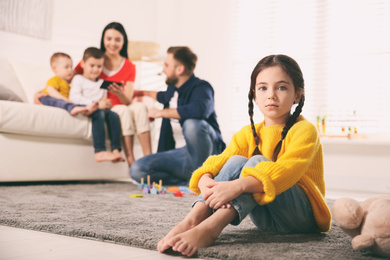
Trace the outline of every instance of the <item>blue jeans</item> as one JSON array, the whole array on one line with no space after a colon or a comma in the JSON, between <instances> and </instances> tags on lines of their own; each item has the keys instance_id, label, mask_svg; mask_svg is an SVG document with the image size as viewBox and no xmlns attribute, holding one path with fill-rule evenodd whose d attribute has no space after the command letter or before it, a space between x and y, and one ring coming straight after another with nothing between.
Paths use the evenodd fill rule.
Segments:
<instances>
[{"instance_id":1,"label":"blue jeans","mask_svg":"<svg viewBox=\"0 0 390 260\"><path fill-rule=\"evenodd\" d=\"M259 230L266 231L275 231L285 233L306 233L315 232L317 227L310 202L302 188L296 184L284 192L276 196L274 201L265 205L259 205L253 198L252 193L244 193L233 200L232 205L239 215L231 224L238 225L248 214L253 222ZM245 157L236 155L229 159L215 178L216 181L230 181L240 178L242 169L246 167L254 167L263 161L269 161L266 157L259 155L254 156L249 159ZM201 201L205 202L201 194L194 203Z\"/></svg>"},{"instance_id":2,"label":"blue jeans","mask_svg":"<svg viewBox=\"0 0 390 260\"><path fill-rule=\"evenodd\" d=\"M111 150L117 149L121 152L120 136L121 138L121 128L120 124L119 117L116 113L109 110L101 110L99 109L89 116L92 120L92 136L94 148L95 153L108 150L106 149L105 140L106 136L105 129L105 121L107 124L108 133L111 143ZM66 110L70 113L72 109L76 106L85 107L85 105L75 104L66 102L66 101L48 96L45 96L40 98L41 103L45 105L50 106L61 108Z\"/></svg>"},{"instance_id":3,"label":"blue jeans","mask_svg":"<svg viewBox=\"0 0 390 260\"><path fill-rule=\"evenodd\" d=\"M79 105L71 103L69 103L61 99L54 98L50 96L44 96L39 99L43 105L51 106L61 108L66 110L70 113L72 109L76 106L84 107L86 105Z\"/></svg>"},{"instance_id":4,"label":"blue jeans","mask_svg":"<svg viewBox=\"0 0 390 260\"><path fill-rule=\"evenodd\" d=\"M186 146L176 149L149 155L141 158L132 164L130 168L130 176L139 183L143 177L145 181L149 174L152 181L158 182L161 179L165 185L187 185L193 171L203 164L203 163L210 155L220 153L217 148L218 140L217 135L213 127L204 120L192 119L186 119L183 124L183 134L186 142Z\"/></svg>"},{"instance_id":5,"label":"blue jeans","mask_svg":"<svg viewBox=\"0 0 390 260\"><path fill-rule=\"evenodd\" d=\"M111 144L111 150L117 149L121 152L121 146L120 142L121 134L121 129L119 116L114 112L110 110L102 110L98 109L90 115L92 122L92 135L95 153L108 150L106 148L106 141L105 122L107 125L108 134Z\"/></svg>"}]
</instances>

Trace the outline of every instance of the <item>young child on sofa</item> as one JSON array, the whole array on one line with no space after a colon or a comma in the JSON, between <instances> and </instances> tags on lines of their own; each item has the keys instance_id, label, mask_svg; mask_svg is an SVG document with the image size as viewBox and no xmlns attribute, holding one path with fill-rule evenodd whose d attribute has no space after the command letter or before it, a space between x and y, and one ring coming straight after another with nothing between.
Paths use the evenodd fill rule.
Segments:
<instances>
[{"instance_id":1,"label":"young child on sofa","mask_svg":"<svg viewBox=\"0 0 390 260\"><path fill-rule=\"evenodd\" d=\"M98 78L103 69L104 59L104 53L96 47L89 47L84 52L83 59L80 64L83 68L83 75L74 75L71 85L69 96L69 100L75 104L80 104L88 106L97 102L99 108L89 116L92 118L92 130L95 152L95 161L108 160L115 162L124 162L124 159L121 155L121 146L120 142L121 138L121 127L119 117L116 113L110 110L111 106L111 102L107 97L107 90L100 88L104 80ZM107 126L108 134L111 144L111 152L106 151L106 146L105 139L106 135L105 128L105 122Z\"/></svg>"},{"instance_id":2,"label":"young child on sofa","mask_svg":"<svg viewBox=\"0 0 390 260\"><path fill-rule=\"evenodd\" d=\"M77 104L73 104L68 98L70 89L70 83L72 79L74 74L71 57L67 53L57 52L51 56L50 63L52 69L55 74L56 75L48 80L45 88L41 92L43 96L38 99L43 105L52 106L65 109L73 116L82 113L87 116L93 113L98 107L98 103L95 102L86 106Z\"/></svg>"}]
</instances>

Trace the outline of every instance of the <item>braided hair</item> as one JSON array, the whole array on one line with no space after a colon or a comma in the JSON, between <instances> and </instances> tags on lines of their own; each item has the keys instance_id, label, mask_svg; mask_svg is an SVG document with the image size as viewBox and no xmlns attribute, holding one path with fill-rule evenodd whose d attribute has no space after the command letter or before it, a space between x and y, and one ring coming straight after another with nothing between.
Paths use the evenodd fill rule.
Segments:
<instances>
[{"instance_id":1,"label":"braided hair","mask_svg":"<svg viewBox=\"0 0 390 260\"><path fill-rule=\"evenodd\" d=\"M295 92L302 91L301 99L293 114L289 118L286 123L282 131L280 140L276 146L273 153L272 161L276 161L282 145L282 143L286 136L289 130L295 123L300 114L301 114L305 99L303 89L304 91L304 81L302 72L298 64L295 60L288 56L284 55L269 55L260 60L252 72L251 77L251 82L250 89L248 95L249 102L248 103L248 112L250 119L251 126L256 145L256 147L251 156L262 154L258 147L259 145L260 139L256 132L253 119L253 101L256 97L255 96L255 91L256 79L258 75L263 69L274 66L279 66L289 75L293 82L294 86Z\"/></svg>"}]
</instances>

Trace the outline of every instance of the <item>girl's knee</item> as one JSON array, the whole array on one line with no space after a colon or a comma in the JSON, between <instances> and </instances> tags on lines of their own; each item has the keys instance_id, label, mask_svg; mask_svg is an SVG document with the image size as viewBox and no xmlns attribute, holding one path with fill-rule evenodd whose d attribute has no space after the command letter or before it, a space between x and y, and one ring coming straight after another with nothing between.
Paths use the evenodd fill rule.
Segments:
<instances>
[{"instance_id":1,"label":"girl's knee","mask_svg":"<svg viewBox=\"0 0 390 260\"><path fill-rule=\"evenodd\" d=\"M266 161L271 161L268 158L262 155L255 155L248 159L248 162L246 164L247 167L253 167L257 165L258 163Z\"/></svg>"},{"instance_id":2,"label":"girl's knee","mask_svg":"<svg viewBox=\"0 0 390 260\"><path fill-rule=\"evenodd\" d=\"M225 165L228 164L239 164L246 163L248 160L249 159L245 157L240 155L234 155L232 156L228 159L228 160Z\"/></svg>"}]
</instances>

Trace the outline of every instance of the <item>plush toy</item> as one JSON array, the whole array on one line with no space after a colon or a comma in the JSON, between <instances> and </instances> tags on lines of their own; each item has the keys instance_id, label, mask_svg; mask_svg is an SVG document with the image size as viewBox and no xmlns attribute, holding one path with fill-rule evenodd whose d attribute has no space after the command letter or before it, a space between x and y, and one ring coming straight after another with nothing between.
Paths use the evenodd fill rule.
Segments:
<instances>
[{"instance_id":1,"label":"plush toy","mask_svg":"<svg viewBox=\"0 0 390 260\"><path fill-rule=\"evenodd\" d=\"M352 237L352 247L356 250L370 250L374 253L381 256L390 257L390 196L382 195L378 195L370 198L361 203L351 198L343 198L336 200L332 207L332 213L335 224L341 228L346 233Z\"/></svg>"}]
</instances>

